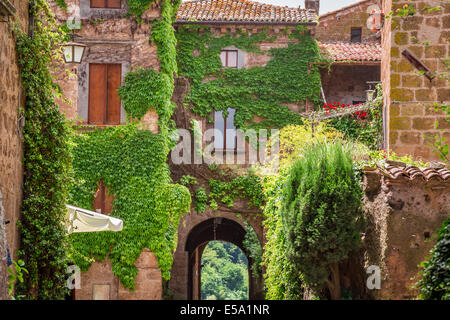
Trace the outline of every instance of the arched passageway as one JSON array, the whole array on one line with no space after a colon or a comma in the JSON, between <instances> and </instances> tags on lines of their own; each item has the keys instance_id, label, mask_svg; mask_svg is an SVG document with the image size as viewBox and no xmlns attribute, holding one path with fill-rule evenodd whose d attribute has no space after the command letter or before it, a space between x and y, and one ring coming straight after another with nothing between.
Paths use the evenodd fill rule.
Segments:
<instances>
[{"instance_id":1,"label":"arched passageway","mask_svg":"<svg viewBox=\"0 0 450 320\"><path fill-rule=\"evenodd\" d=\"M196 300L201 299L201 258L206 245L211 241L224 241L229 242L235 245L245 252L243 245L246 232L245 228L237 222L223 217L216 217L203 221L192 228L186 240L185 249L188 255L188 268L187 291L187 299L192 300ZM249 290L249 299L262 299L260 289L261 285L259 280L255 279L252 275L251 268L248 268ZM251 264L251 259L247 257L250 266Z\"/></svg>"}]
</instances>

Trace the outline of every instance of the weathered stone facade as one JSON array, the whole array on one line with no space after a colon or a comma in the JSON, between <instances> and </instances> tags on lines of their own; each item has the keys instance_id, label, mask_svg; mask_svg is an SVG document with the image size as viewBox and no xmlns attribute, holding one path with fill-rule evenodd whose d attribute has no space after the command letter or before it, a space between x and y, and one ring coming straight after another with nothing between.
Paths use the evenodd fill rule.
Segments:
<instances>
[{"instance_id":1,"label":"weathered stone facade","mask_svg":"<svg viewBox=\"0 0 450 320\"><path fill-rule=\"evenodd\" d=\"M394 10L394 18L386 19L383 30L383 42L382 76L384 87L386 113L385 115L387 147L399 154L408 154L428 160L439 158L427 144L427 136L439 135L450 141L450 129L447 116L442 112L435 112L433 103L448 104L450 100L450 92L447 79L437 76L433 78L433 72L441 74L448 71L448 66L443 61L449 54L449 47L448 38L450 30L450 4L439 1L394 1L383 1L383 10L388 13ZM420 63L430 70L422 75L404 55L405 50L409 51ZM401 8L405 5L410 5L415 8L414 16L399 17L395 15L396 10ZM434 7L438 5L442 6L440 10L432 11L424 10L425 6ZM427 78L426 74L431 75L431 79Z\"/></svg>"},{"instance_id":2,"label":"weathered stone facade","mask_svg":"<svg viewBox=\"0 0 450 320\"><path fill-rule=\"evenodd\" d=\"M326 101L329 103L337 102L347 104L351 104L355 102L365 102L367 98L366 90L373 89L374 85L370 85L366 82L376 82L380 81L380 59L376 59L365 57L366 53L360 51L360 59L353 61L349 58L340 57L333 65L330 70L324 69L321 70L323 88ZM361 28L361 43L380 43L380 36L379 32L372 30L367 27L367 22L370 16L370 7L378 4L379 0L364 0L337 10L321 15L315 31L315 37L320 43L332 48L335 43L345 43L344 47L351 49L351 32L352 28ZM363 49L355 49L356 52Z\"/></svg>"},{"instance_id":3,"label":"weathered stone facade","mask_svg":"<svg viewBox=\"0 0 450 320\"><path fill-rule=\"evenodd\" d=\"M337 10L321 15L319 19L319 24L316 29L317 36L316 38L321 41L351 41L351 28L362 28L362 42L373 41L379 41L377 33L367 28L367 21L370 15L368 11L369 7L373 5L377 5L379 1L377 0L364 0Z\"/></svg>"},{"instance_id":4,"label":"weathered stone facade","mask_svg":"<svg viewBox=\"0 0 450 320\"><path fill-rule=\"evenodd\" d=\"M16 224L20 216L20 210L22 198L23 164L22 166L23 146L21 132L19 108L24 108L24 93L22 88L17 59L16 41L9 26L14 18L0 14L0 207L3 207L0 213L0 223L4 224L0 228L0 299L7 299L6 262L5 238L14 257L19 245L19 232ZM18 0L8 0L14 7L23 31L28 31L28 1ZM5 221L10 223L5 225Z\"/></svg>"},{"instance_id":5,"label":"weathered stone facade","mask_svg":"<svg viewBox=\"0 0 450 320\"><path fill-rule=\"evenodd\" d=\"M102 64L120 64L122 68L122 83L127 72L135 68L153 68L159 71L159 62L156 52L156 46L150 42L151 27L149 23L138 24L134 19L126 16L128 10L126 1L122 1L122 9L100 9L90 8L90 0L66 0L69 10L62 9L52 0L52 9L56 14L57 19L62 23L69 20L73 13L70 8L78 5L82 28L74 31L74 40L88 45L83 59L80 65L65 65L73 73L69 77L64 71L59 73L58 82L61 86L65 96L71 103L60 102L60 107L68 119L76 120L80 123L87 125L89 97L89 64L93 63ZM158 131L156 111L151 110L142 118L142 125L154 132ZM160 7L154 3L143 15L143 20L150 21L160 16ZM126 115L122 106L120 114L120 123L126 123Z\"/></svg>"},{"instance_id":6,"label":"weathered stone facade","mask_svg":"<svg viewBox=\"0 0 450 320\"><path fill-rule=\"evenodd\" d=\"M153 68L159 71L159 62L156 52L156 46L150 42L151 28L151 23L144 23L138 24L134 18L127 17L128 10L126 1L122 1L122 9L102 9L90 8L90 0L66 0L68 10L61 9L55 1L51 1L51 7L57 18L62 24L68 21L76 11L71 10L78 7L81 21L81 29L74 29L74 41L83 43L87 45L84 57L80 65L66 65L58 73L57 83L62 87L65 97L71 102L59 101L59 107L64 113L67 119L75 120L80 124L87 125L89 97L89 72L91 63L100 64L120 64L122 72L121 77L122 84L126 73L134 68ZM162 280L156 257L149 251L145 249L135 264L139 271L136 277L134 292L122 286L117 276L112 273L112 266L108 259L102 262L96 260L87 272L83 272L81 276L81 289L75 290L74 299L87 300L97 299L104 300L158 300L162 299ZM158 116L153 108L142 118L141 127L158 133ZM160 16L160 7L154 3L144 14L142 18L148 22ZM128 120L122 106L120 113L120 123L124 123ZM64 69L70 70L72 74L68 76Z\"/></svg>"},{"instance_id":7,"label":"weathered stone facade","mask_svg":"<svg viewBox=\"0 0 450 320\"><path fill-rule=\"evenodd\" d=\"M158 267L157 257L147 249L144 249L135 264L138 269L138 273L135 280L135 288L132 292L127 288L123 287L118 277L113 274L111 262L108 258L104 261L100 262L94 262L87 272L82 273L81 278L80 289L75 290L74 298L77 300L162 300L162 281L161 272Z\"/></svg>"},{"instance_id":8,"label":"weathered stone facade","mask_svg":"<svg viewBox=\"0 0 450 320\"><path fill-rule=\"evenodd\" d=\"M368 227L364 238L365 262L365 269L373 264L381 268L381 290L369 290L368 296L375 299L414 299L417 295L417 291L410 288L418 281L419 264L427 258L431 249L435 243L434 234L441 226L450 211L450 171L443 169L435 170L430 168L426 169L421 169L411 166L400 167L389 165L385 168L380 168L375 171L366 171L364 180L365 196L364 204L368 223Z\"/></svg>"}]
</instances>

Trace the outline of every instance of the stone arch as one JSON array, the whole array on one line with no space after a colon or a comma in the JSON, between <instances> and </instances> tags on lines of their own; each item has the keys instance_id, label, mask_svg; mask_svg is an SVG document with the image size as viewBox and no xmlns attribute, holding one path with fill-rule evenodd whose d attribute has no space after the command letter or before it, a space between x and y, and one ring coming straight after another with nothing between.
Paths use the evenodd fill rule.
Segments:
<instances>
[{"instance_id":1,"label":"stone arch","mask_svg":"<svg viewBox=\"0 0 450 320\"><path fill-rule=\"evenodd\" d=\"M188 252L188 267L187 298L190 300L200 300L201 296L201 258L206 245L211 241L224 241L232 243L241 249L245 253L243 243L246 233L245 228L239 223L233 220L222 217L210 218L198 224L190 231L185 244L185 251ZM251 268L250 258L247 256L249 262L249 266L248 270L249 274L249 298L255 297L253 280Z\"/></svg>"},{"instance_id":2,"label":"stone arch","mask_svg":"<svg viewBox=\"0 0 450 320\"><path fill-rule=\"evenodd\" d=\"M262 247L263 245L263 232L260 219L248 216L243 219L238 218L236 214L230 213L207 212L203 214L190 213L184 217L180 224L179 231L179 240L177 249L174 256L174 262L171 274L171 279L169 283L169 288L175 299L182 299L195 300L200 299L201 295L201 257L206 246L209 242L214 240L230 242L240 248L245 254L245 250L242 243L246 234L245 225L245 220L249 222L257 234ZM254 278L251 272L251 259L247 256L249 263L249 299L263 299L263 284L262 279ZM216 224L216 232L214 236L214 224Z\"/></svg>"},{"instance_id":3,"label":"stone arch","mask_svg":"<svg viewBox=\"0 0 450 320\"><path fill-rule=\"evenodd\" d=\"M191 252L200 246L211 241L224 241L229 242L237 246L244 251L243 242L246 232L242 225L233 220L221 217L215 217L204 221L196 225L189 233L185 246L185 251Z\"/></svg>"}]
</instances>

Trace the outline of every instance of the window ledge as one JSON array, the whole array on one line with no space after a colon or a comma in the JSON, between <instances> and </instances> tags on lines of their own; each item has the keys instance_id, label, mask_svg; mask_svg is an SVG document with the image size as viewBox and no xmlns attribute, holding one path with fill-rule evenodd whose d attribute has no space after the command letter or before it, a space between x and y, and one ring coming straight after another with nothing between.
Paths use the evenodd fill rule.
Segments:
<instances>
[{"instance_id":1,"label":"window ledge","mask_svg":"<svg viewBox=\"0 0 450 320\"><path fill-rule=\"evenodd\" d=\"M214 148L213 153L217 152L221 152L227 154L233 153L236 154L243 154L247 152L245 150L229 149L215 149Z\"/></svg>"},{"instance_id":2,"label":"window ledge","mask_svg":"<svg viewBox=\"0 0 450 320\"><path fill-rule=\"evenodd\" d=\"M89 131L97 129L105 129L109 127L115 127L124 125L124 123L116 124L109 124L99 125L84 123L79 122L79 123L76 124L77 129L81 131Z\"/></svg>"}]
</instances>

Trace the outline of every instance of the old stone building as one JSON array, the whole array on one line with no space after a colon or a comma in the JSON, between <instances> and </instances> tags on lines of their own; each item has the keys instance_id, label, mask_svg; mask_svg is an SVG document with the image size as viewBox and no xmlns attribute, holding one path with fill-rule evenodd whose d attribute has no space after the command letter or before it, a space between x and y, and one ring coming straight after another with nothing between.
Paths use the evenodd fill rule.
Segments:
<instances>
[{"instance_id":1,"label":"old stone building","mask_svg":"<svg viewBox=\"0 0 450 320\"><path fill-rule=\"evenodd\" d=\"M20 210L22 198L22 184L23 168L22 161L23 147L21 131L23 127L23 119L19 110L24 107L24 94L22 89L17 60L17 54L14 36L9 26L14 20L14 14L18 17L22 30L28 31L28 1L18 0L0 0L0 7L0 299L7 299L8 295L7 289L6 246L8 245L13 258L19 245L19 233L16 224L20 216Z\"/></svg>"},{"instance_id":2,"label":"old stone building","mask_svg":"<svg viewBox=\"0 0 450 320\"><path fill-rule=\"evenodd\" d=\"M382 30L367 28L367 21L372 16L371 5L381 5L380 1L366 0L321 16L317 19L320 0L305 0L305 9L274 6L248 0L195 0L182 3L176 16L175 29L187 24L207 26L217 37L242 30L254 35L266 29L269 36L276 36L275 40L257 43L263 53L248 52L233 46L222 48L221 59L224 68L248 68L267 65L271 57L263 52L272 48L283 48L294 41L284 32L302 24L317 41L322 52L331 62L330 72L327 68L321 70L323 97L326 101L354 104L366 101L366 90L382 79L385 96L385 146L401 154L411 154L428 160L434 157L421 134L431 133L449 137L449 129L443 115L429 109L435 102L449 103L448 83L442 79L429 77L433 72L446 70L440 58L448 56L449 4L438 11L427 12L422 1L408 1L417 8L415 17L397 17L385 20ZM117 88L123 83L126 73L136 68L160 69L156 45L150 41L151 24L138 22L128 16L128 1L66 0L67 10L62 8L54 1L49 1L59 22L73 21L73 40L88 45L81 64L66 65L71 75L62 70L57 74L59 83L70 102L60 101L59 106L68 118L82 125L79 130L91 130L108 126L116 126L127 122L127 116L117 93ZM366 241L368 256L364 263L381 265L383 273L382 291L372 294L360 289L361 297L388 298L396 299L413 297L407 290L411 277L417 273L417 263L424 259L433 243L424 241L436 230L449 210L448 194L450 179L448 170L405 167L396 165L365 172L366 207L373 220ZM20 212L22 173L19 107L24 105L17 66L14 40L8 28L8 16L16 11L25 30L28 20L26 1L0 0L0 169L0 215L0 249L0 258L6 257L3 235L6 227L6 239L13 253L18 246L18 234L15 226ZM174 262L168 287L176 299L201 299L201 257L207 242L215 240L228 241L241 248L247 221L253 227L261 244L265 241L263 228L257 210L249 210L247 200L236 201L234 210L218 209L198 214L193 210L183 218L178 231L178 246L174 254ZM135 290L131 291L121 285L108 258L94 263L82 276L80 289L75 290L74 299L163 299L163 283L156 256L146 248L135 263L138 271ZM93 208L110 214L112 200L100 182ZM190 90L189 81L177 77L173 101L182 109L185 94ZM142 126L156 133L159 129L156 111L152 108L142 119ZM249 267L250 298L263 298L262 280L253 278ZM160 6L153 3L141 18L148 23L160 16ZM403 7L405 1L387 0L382 2L384 13ZM0 298L6 297L6 271L0 267ZM311 107L307 100L288 107L298 113L309 111ZM204 117L189 115L201 122L204 128L211 126ZM416 74L418 65L425 66L424 74ZM365 273L361 267L356 278L364 279ZM1 219L11 221L4 228ZM239 217L236 212L246 213ZM440 125L434 127L436 119Z\"/></svg>"},{"instance_id":3,"label":"old stone building","mask_svg":"<svg viewBox=\"0 0 450 320\"><path fill-rule=\"evenodd\" d=\"M315 12L320 5L320 1L305 1L306 9L278 7L245 0L233 1L218 1L197 0L182 3L176 16L175 29L187 24L194 25L199 24L210 28L212 33L218 37L243 30L250 34L256 34L264 30L271 36L276 36L275 40L257 43L263 53L246 52L234 46L223 48L221 58L224 67L247 68L266 65L271 58L264 51L288 46L292 41L284 31L303 24L312 36L316 38L324 56L330 59L332 64L329 72L325 67L321 72L324 99L330 102L336 101L347 104L354 104L366 101L366 91L375 83L386 78L385 70L381 71L380 66L382 59L381 32L367 28L367 21L370 17L369 7L379 1L364 1L321 16L318 25ZM124 0L115 8L93 6L88 0L68 1L69 11L64 11L54 4L53 8L62 22L71 17L70 4L79 5L82 28L75 31L74 40L84 43L88 46L86 55L80 66L69 66L76 77L66 78L61 76L60 81L72 104L61 103L61 107L68 118L76 120L86 128L121 124L126 121L126 115L117 97L105 101L99 98L113 93L122 82L126 73L136 67L159 68L155 45L148 41L150 33L149 24L139 24L126 16L127 4ZM257 212L246 211L247 202L236 203L234 211L208 209L205 213L198 214L193 210L183 218L179 228L177 249L174 254L174 262L168 286L175 299L199 299L201 295L201 257L206 244L213 240L229 241L242 249L242 243L246 220L254 228L262 245L265 240L260 218L252 218ZM112 273L110 260L94 263L88 272L82 274L82 289L76 290L75 299L161 299L163 294L161 277L156 258L150 251L144 250L136 263L139 271L136 280L136 290L131 292L120 284L119 279ZM404 294L403 289L391 289L399 286L390 269L389 254L377 256L386 266L387 287L381 297L402 298ZM177 78L173 100L179 105L176 113L183 108L184 95L190 90L186 79ZM435 230L446 208L440 204L434 209L437 216L422 226L429 230ZM250 298L262 298L262 282L250 276ZM158 132L156 112L150 111L142 120L153 132ZM386 217L374 216L377 224L381 218L386 239L390 239L393 226L386 224ZM153 5L143 16L148 21L159 17L159 6ZM390 198L400 197L411 185L406 179ZM112 199L103 199L94 207L109 212ZM308 110L308 102L288 107L300 113ZM186 121L193 117L200 121L205 129L212 126L204 118L190 114ZM423 246L423 250L416 252L413 261L422 259L428 246ZM444 191L448 187L448 178L445 172L441 178ZM386 197L379 196L377 201L387 208ZM236 215L236 211L247 212L241 218ZM106 194L100 185L98 194ZM365 191L370 195L374 186ZM376 177L383 177L382 173L378 172ZM417 270L411 267L409 274ZM402 213L403 207L395 209ZM116 80L104 82L108 78ZM388 249L391 244L384 243Z\"/></svg>"},{"instance_id":4,"label":"old stone building","mask_svg":"<svg viewBox=\"0 0 450 320\"><path fill-rule=\"evenodd\" d=\"M363 0L330 12L320 15L319 24L316 31L318 40L330 42L336 41L355 42L379 42L380 35L368 27L368 21L372 13L374 7L379 5L379 0Z\"/></svg>"},{"instance_id":5,"label":"old stone building","mask_svg":"<svg viewBox=\"0 0 450 320\"><path fill-rule=\"evenodd\" d=\"M347 104L358 104L367 100L367 90L374 88L375 83L380 82L381 47L379 30L368 28L368 23L371 19L372 13L377 6L378 0L364 0L328 13L321 15L316 30L316 38L325 55L330 57L334 62L330 69L322 69L322 83L326 102L337 102Z\"/></svg>"},{"instance_id":6,"label":"old stone building","mask_svg":"<svg viewBox=\"0 0 450 320\"><path fill-rule=\"evenodd\" d=\"M383 1L383 12L388 13L393 12L392 18L385 20L382 32L382 78L384 86L386 127L385 139L387 148L401 154L409 154L426 159L437 159L438 155L434 153L428 144L430 136L439 136L450 140L450 128L445 113L434 110L437 105L448 105L450 98L450 90L448 84L448 76L444 76L448 69L448 65L449 45L448 38L450 27L450 5L446 2L430 0L431 1ZM402 14L405 7L411 7L413 15Z\"/></svg>"},{"instance_id":7,"label":"old stone building","mask_svg":"<svg viewBox=\"0 0 450 320\"><path fill-rule=\"evenodd\" d=\"M411 290L418 278L418 265L425 260L434 244L433 238L435 231L439 229L450 211L450 171L446 169L421 168L393 163L372 171L366 171L364 180L365 202L365 208L369 222L367 231L364 239L365 261L365 269L372 265L380 267L381 271L381 289L368 292L368 296L377 299L414 299L417 295L417 290Z\"/></svg>"},{"instance_id":8,"label":"old stone building","mask_svg":"<svg viewBox=\"0 0 450 320\"><path fill-rule=\"evenodd\" d=\"M127 121L126 115L116 89L122 85L126 73L135 68L150 68L159 69L159 61L156 54L156 46L149 41L150 33L150 24L146 23L137 24L135 20L128 17L128 1L114 1L110 2L85 0L66 0L67 10L59 6L55 1L50 2L52 9L61 25L69 21L73 30L73 40L83 43L87 46L83 59L79 65L71 64L64 66L72 72L70 76L63 70L59 73L57 80L70 102L60 101L59 106L68 119L76 121L85 130L120 125ZM139 270L136 280L137 285L133 292L122 286L117 276L112 273L111 264L107 258L105 262L95 262L87 272L82 274L82 289L75 290L74 298L84 300L98 299L102 300L117 299L162 299L162 283L161 272L157 267L155 255L149 251L143 251L136 264ZM113 197L109 196L106 189L100 181L93 208L104 214L111 214ZM152 109L141 119L142 126L153 132L158 132L156 112ZM145 22L160 17L160 7L154 3L142 18Z\"/></svg>"},{"instance_id":9,"label":"old stone building","mask_svg":"<svg viewBox=\"0 0 450 320\"><path fill-rule=\"evenodd\" d=\"M86 53L80 65L68 65L74 76L67 77L65 72L61 72L58 81L70 103L61 103L60 107L68 119L75 120L82 125L91 126L97 126L118 125L126 122L126 115L116 92L117 88L122 84L125 74L133 68L159 68L159 62L156 55L156 46L149 42L150 28L148 24L138 24L127 16L128 9L126 1L117 1L121 4L116 8L109 8L104 5L93 5L91 0L66 1L69 9L60 8L56 2L52 1L52 9L55 13L58 20L63 24L67 21L73 21L75 27L73 31L73 40L87 45ZM156 113L149 112L144 118L143 123L154 132L158 130ZM150 21L160 16L160 8L156 5L152 5L151 9L147 10L142 19ZM110 95L108 99L103 99L103 95ZM77 18L81 26L77 27ZM107 84L105 79L112 79Z\"/></svg>"}]
</instances>

